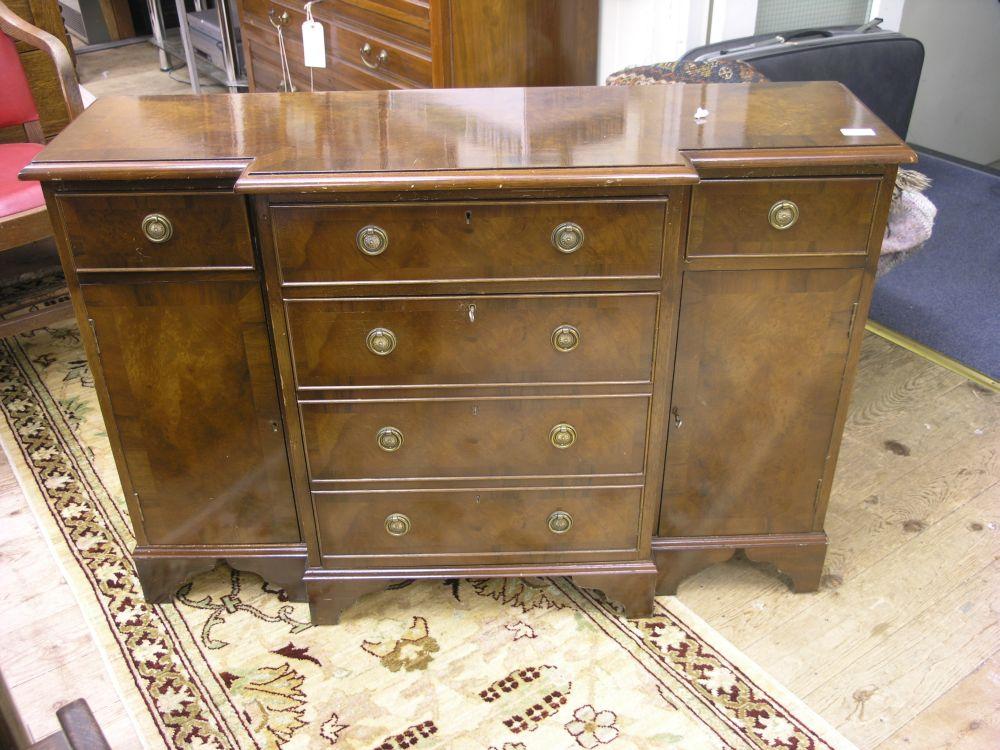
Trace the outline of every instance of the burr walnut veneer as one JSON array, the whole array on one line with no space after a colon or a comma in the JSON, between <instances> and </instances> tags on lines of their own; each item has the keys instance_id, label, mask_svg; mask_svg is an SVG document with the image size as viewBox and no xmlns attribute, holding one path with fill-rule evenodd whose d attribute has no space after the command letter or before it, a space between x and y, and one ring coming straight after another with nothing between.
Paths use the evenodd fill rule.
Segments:
<instances>
[{"instance_id":1,"label":"burr walnut veneer","mask_svg":"<svg viewBox=\"0 0 1000 750\"><path fill-rule=\"evenodd\" d=\"M167 598L185 577L224 559L310 600L315 622L334 622L356 597L401 579L566 575L619 601L630 615L649 613L654 592L672 593L683 576L740 551L789 575L797 591L817 587L826 548L823 520L896 169L914 155L843 87L833 83L455 90L100 99L24 170L43 183L138 543L134 556L147 599ZM873 129L872 136L843 136L845 127Z\"/></svg>"}]
</instances>

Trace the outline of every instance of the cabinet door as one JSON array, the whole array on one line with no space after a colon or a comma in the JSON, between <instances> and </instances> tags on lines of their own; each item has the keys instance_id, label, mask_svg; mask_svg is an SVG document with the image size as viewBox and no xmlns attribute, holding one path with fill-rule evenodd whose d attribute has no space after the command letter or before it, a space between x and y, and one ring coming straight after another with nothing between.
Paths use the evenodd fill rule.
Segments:
<instances>
[{"instance_id":1,"label":"cabinet door","mask_svg":"<svg viewBox=\"0 0 1000 750\"><path fill-rule=\"evenodd\" d=\"M862 269L748 270L688 272L684 276L659 536L688 536L780 533L812 530L819 482L823 479L848 352L850 329L863 275Z\"/></svg>"},{"instance_id":2,"label":"cabinet door","mask_svg":"<svg viewBox=\"0 0 1000 750\"><path fill-rule=\"evenodd\" d=\"M110 430L116 430L120 446L119 469L137 494L148 545L205 545L291 543L299 539L260 288L256 281L169 282L90 284L81 287L100 350L101 367L112 414L104 414Z\"/></svg>"}]
</instances>

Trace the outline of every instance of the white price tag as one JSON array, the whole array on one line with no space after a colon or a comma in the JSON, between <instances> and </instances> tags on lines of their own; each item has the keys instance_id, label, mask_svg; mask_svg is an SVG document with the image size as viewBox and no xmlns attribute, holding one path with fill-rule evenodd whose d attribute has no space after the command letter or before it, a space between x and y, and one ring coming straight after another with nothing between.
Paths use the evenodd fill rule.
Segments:
<instances>
[{"instance_id":1,"label":"white price tag","mask_svg":"<svg viewBox=\"0 0 1000 750\"><path fill-rule=\"evenodd\" d=\"M325 38L322 24L309 18L302 25L302 35L304 54L304 65L313 68L326 68L325 43Z\"/></svg>"}]
</instances>

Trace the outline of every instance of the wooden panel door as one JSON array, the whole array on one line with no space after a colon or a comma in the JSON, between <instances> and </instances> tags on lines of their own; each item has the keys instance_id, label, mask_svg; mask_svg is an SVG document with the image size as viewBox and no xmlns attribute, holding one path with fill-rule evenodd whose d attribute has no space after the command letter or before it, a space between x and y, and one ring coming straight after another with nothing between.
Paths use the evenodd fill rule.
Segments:
<instances>
[{"instance_id":1,"label":"wooden panel door","mask_svg":"<svg viewBox=\"0 0 1000 750\"><path fill-rule=\"evenodd\" d=\"M261 291L256 281L169 282L86 284L81 289L98 344L101 367L112 413L104 416L120 442L119 470L137 495L148 545L280 544L300 541L277 398L277 390L265 323Z\"/></svg>"},{"instance_id":2,"label":"wooden panel door","mask_svg":"<svg viewBox=\"0 0 1000 750\"><path fill-rule=\"evenodd\" d=\"M805 270L748 270L689 272L684 277L659 536L698 536L800 532L813 529L815 500L824 475L847 357L852 320L863 277L862 269L813 269Z\"/></svg>"}]
</instances>

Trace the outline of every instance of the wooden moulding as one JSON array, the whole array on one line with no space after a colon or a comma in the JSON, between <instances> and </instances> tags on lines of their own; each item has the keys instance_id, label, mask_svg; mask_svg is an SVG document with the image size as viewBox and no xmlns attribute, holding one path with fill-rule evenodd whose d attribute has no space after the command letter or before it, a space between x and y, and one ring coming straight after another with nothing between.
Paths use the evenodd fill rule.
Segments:
<instances>
[{"instance_id":1,"label":"wooden moulding","mask_svg":"<svg viewBox=\"0 0 1000 750\"><path fill-rule=\"evenodd\" d=\"M439 580L453 578L498 578L568 576L580 587L601 590L612 600L623 605L627 618L649 617L652 610L657 570L651 560L608 563L582 563L500 566L453 566L344 569L308 568L304 577L309 599L312 623L317 624L337 624L342 614L361 596L382 590L389 584L406 580Z\"/></svg>"},{"instance_id":2,"label":"wooden moulding","mask_svg":"<svg viewBox=\"0 0 1000 750\"><path fill-rule=\"evenodd\" d=\"M670 538L653 537L652 550L658 573L656 595L675 595L680 583L688 577L711 565L729 560L741 549L752 562L768 563L791 580L791 588L797 593L812 592L818 590L828 543L827 535L823 532L807 532L803 533Z\"/></svg>"},{"instance_id":3,"label":"wooden moulding","mask_svg":"<svg viewBox=\"0 0 1000 750\"><path fill-rule=\"evenodd\" d=\"M306 593L303 581L307 555L305 544L294 545L261 545L202 547L174 547L138 546L133 553L133 557L145 600L150 603L171 601L178 588L193 576L213 569L222 560L235 569L258 574L269 583L282 588L291 601L305 601Z\"/></svg>"}]
</instances>

